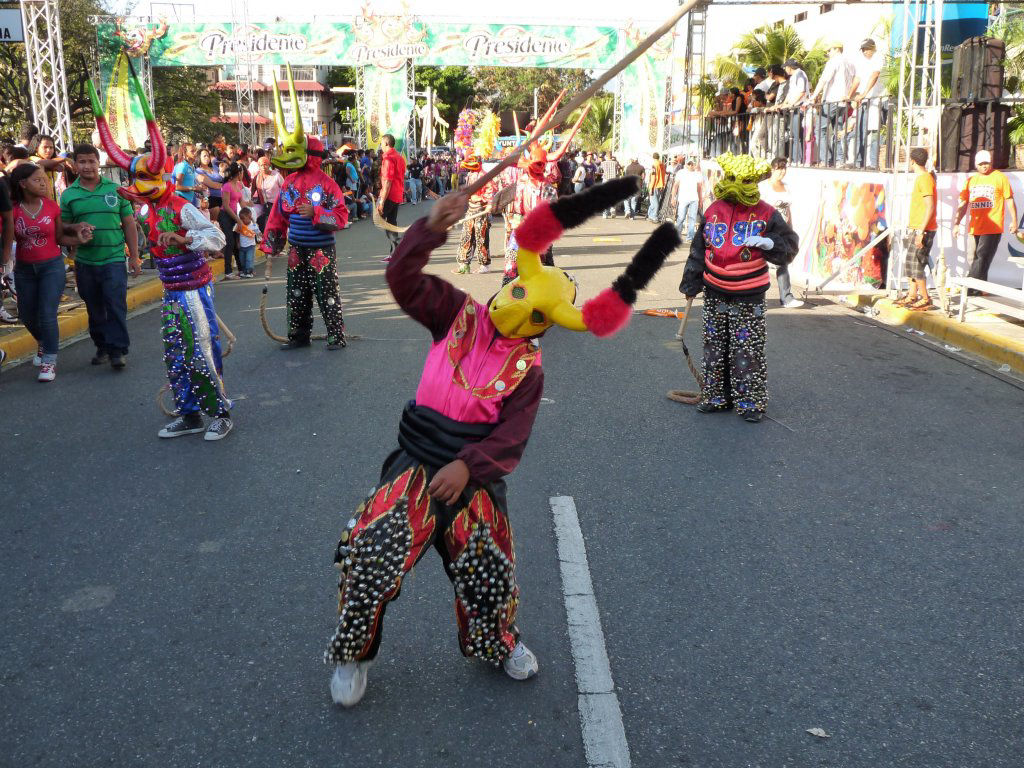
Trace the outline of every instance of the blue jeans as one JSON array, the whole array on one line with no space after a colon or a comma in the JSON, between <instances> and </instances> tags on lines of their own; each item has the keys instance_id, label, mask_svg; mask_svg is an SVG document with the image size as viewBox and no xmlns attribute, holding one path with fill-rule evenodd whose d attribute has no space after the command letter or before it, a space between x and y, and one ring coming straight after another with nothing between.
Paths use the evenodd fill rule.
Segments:
<instances>
[{"instance_id":1,"label":"blue jeans","mask_svg":"<svg viewBox=\"0 0 1024 768\"><path fill-rule=\"evenodd\" d=\"M582 182L578 182L574 183L574 193L578 193L582 191L584 188L584 183Z\"/></svg>"},{"instance_id":2,"label":"blue jeans","mask_svg":"<svg viewBox=\"0 0 1024 768\"><path fill-rule=\"evenodd\" d=\"M698 203L695 199L681 204L676 224L677 229L682 235L684 222L686 223L686 235L689 240L693 239L695 233L696 221L698 210Z\"/></svg>"},{"instance_id":3,"label":"blue jeans","mask_svg":"<svg viewBox=\"0 0 1024 768\"><path fill-rule=\"evenodd\" d=\"M780 301L783 305L789 300L794 298L792 291L791 282L788 270L788 265L778 267L776 273L780 296Z\"/></svg>"},{"instance_id":4,"label":"blue jeans","mask_svg":"<svg viewBox=\"0 0 1024 768\"><path fill-rule=\"evenodd\" d=\"M252 272L254 260L254 245L248 246L239 246L238 258L242 271L246 273Z\"/></svg>"},{"instance_id":5,"label":"blue jeans","mask_svg":"<svg viewBox=\"0 0 1024 768\"><path fill-rule=\"evenodd\" d=\"M639 207L639 195L635 195L624 200L624 205L625 215L628 217L634 217L638 211Z\"/></svg>"},{"instance_id":6,"label":"blue jeans","mask_svg":"<svg viewBox=\"0 0 1024 768\"><path fill-rule=\"evenodd\" d=\"M63 255L46 261L33 263L15 262L15 275L19 316L26 328L43 349L43 363L55 363L59 344L59 331L57 319L57 311L66 280Z\"/></svg>"},{"instance_id":7,"label":"blue jeans","mask_svg":"<svg viewBox=\"0 0 1024 768\"><path fill-rule=\"evenodd\" d=\"M650 195L650 203L647 216L650 220L656 221L660 207L661 199L664 189L651 190Z\"/></svg>"},{"instance_id":8,"label":"blue jeans","mask_svg":"<svg viewBox=\"0 0 1024 768\"><path fill-rule=\"evenodd\" d=\"M77 289L86 306L88 316L89 334L99 353L127 354L129 347L129 339L126 316L127 272L123 261L98 266L76 262Z\"/></svg>"},{"instance_id":9,"label":"blue jeans","mask_svg":"<svg viewBox=\"0 0 1024 768\"><path fill-rule=\"evenodd\" d=\"M802 115L799 109L795 108L790 117L790 127L791 133L789 162L803 165L804 159L804 143L803 134Z\"/></svg>"},{"instance_id":10,"label":"blue jeans","mask_svg":"<svg viewBox=\"0 0 1024 768\"><path fill-rule=\"evenodd\" d=\"M422 195L422 183L420 179L410 178L408 181L410 193L409 192L410 201L414 204L418 203Z\"/></svg>"}]
</instances>

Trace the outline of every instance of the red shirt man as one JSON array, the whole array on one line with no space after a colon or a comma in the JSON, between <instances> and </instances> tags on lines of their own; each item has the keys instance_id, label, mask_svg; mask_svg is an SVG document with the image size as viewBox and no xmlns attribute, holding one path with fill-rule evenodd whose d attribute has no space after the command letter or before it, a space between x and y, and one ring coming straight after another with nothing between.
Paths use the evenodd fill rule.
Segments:
<instances>
[{"instance_id":1,"label":"red shirt man","mask_svg":"<svg viewBox=\"0 0 1024 768\"><path fill-rule=\"evenodd\" d=\"M404 158L394 149L395 139L391 134L384 134L381 138L381 144L384 148L381 167L381 189L380 198L377 202L377 210L387 223L396 226L398 207L403 200L406 165ZM386 231L392 253L400 238L400 233L390 231Z\"/></svg>"}]
</instances>

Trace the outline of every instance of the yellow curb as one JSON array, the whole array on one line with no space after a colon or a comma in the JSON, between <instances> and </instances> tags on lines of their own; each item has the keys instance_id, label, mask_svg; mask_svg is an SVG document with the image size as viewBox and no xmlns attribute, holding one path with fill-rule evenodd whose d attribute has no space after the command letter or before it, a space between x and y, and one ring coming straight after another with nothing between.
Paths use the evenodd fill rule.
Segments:
<instances>
[{"instance_id":1,"label":"yellow curb","mask_svg":"<svg viewBox=\"0 0 1024 768\"><path fill-rule=\"evenodd\" d=\"M915 312L894 305L888 298L850 293L847 304L854 307L872 307L877 310L877 317L887 324L907 325L954 346L984 358L998 365L1006 364L1016 371L1024 373L1024 343L985 329L959 322L956 318L947 317L941 311Z\"/></svg>"},{"instance_id":2,"label":"yellow curb","mask_svg":"<svg viewBox=\"0 0 1024 768\"><path fill-rule=\"evenodd\" d=\"M13 363L33 355L37 349L37 342L25 329L0 337L0 346L7 354L7 363ZM158 277L154 274L152 278L129 288L127 295L127 311L131 311L161 301L163 294L163 287ZM85 308L81 307L58 315L59 337L62 341L86 332L88 328L88 316ZM223 259L219 258L210 262L215 279L224 274Z\"/></svg>"}]
</instances>

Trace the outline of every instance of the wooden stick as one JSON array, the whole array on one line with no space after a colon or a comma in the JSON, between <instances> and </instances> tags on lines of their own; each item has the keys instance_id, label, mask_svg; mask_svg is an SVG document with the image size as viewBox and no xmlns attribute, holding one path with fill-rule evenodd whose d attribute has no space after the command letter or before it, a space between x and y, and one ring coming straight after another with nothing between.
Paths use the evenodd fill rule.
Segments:
<instances>
[{"instance_id":1,"label":"wooden stick","mask_svg":"<svg viewBox=\"0 0 1024 768\"><path fill-rule=\"evenodd\" d=\"M594 95L612 79L641 56L662 37L673 29L683 16L703 0L686 0L672 16L619 61L557 112L549 123L554 127L564 122L569 115ZM540 132L537 131L480 178L460 190L468 195L472 195L517 160L540 136Z\"/></svg>"}]
</instances>

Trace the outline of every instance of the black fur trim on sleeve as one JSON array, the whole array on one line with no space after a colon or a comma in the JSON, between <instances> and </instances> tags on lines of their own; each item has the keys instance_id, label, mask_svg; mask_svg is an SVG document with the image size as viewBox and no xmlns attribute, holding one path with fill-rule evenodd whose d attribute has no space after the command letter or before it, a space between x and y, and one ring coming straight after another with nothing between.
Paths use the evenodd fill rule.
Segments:
<instances>
[{"instance_id":1,"label":"black fur trim on sleeve","mask_svg":"<svg viewBox=\"0 0 1024 768\"><path fill-rule=\"evenodd\" d=\"M613 206L617 203L637 194L639 190L639 178L631 176L611 180L592 187L580 193L560 198L550 204L552 213L565 229L577 227L592 216Z\"/></svg>"}]
</instances>

